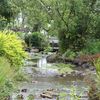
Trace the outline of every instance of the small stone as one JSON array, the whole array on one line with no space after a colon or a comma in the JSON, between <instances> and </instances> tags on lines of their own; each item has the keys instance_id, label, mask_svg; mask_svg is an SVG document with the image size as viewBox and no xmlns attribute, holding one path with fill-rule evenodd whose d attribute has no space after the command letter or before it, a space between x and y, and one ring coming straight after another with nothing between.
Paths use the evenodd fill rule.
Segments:
<instances>
[{"instance_id":1,"label":"small stone","mask_svg":"<svg viewBox=\"0 0 100 100\"><path fill-rule=\"evenodd\" d=\"M38 83L38 81L32 81L32 83Z\"/></svg>"},{"instance_id":2,"label":"small stone","mask_svg":"<svg viewBox=\"0 0 100 100\"><path fill-rule=\"evenodd\" d=\"M43 93L39 95L43 98L47 98L52 99L53 97L52 96L48 94Z\"/></svg>"},{"instance_id":3,"label":"small stone","mask_svg":"<svg viewBox=\"0 0 100 100\"><path fill-rule=\"evenodd\" d=\"M47 89L47 91L53 91L55 89L50 88L52 89Z\"/></svg>"},{"instance_id":4,"label":"small stone","mask_svg":"<svg viewBox=\"0 0 100 100\"><path fill-rule=\"evenodd\" d=\"M27 89L22 89L21 92L27 92Z\"/></svg>"},{"instance_id":5,"label":"small stone","mask_svg":"<svg viewBox=\"0 0 100 100\"><path fill-rule=\"evenodd\" d=\"M66 77L66 74L63 74L63 73L59 76L62 77Z\"/></svg>"}]
</instances>

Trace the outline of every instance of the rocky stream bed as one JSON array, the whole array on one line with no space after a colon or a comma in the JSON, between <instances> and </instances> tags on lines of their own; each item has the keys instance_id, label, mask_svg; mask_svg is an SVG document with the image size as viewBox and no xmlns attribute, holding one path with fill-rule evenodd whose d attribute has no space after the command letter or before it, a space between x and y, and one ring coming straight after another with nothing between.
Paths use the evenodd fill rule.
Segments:
<instances>
[{"instance_id":1,"label":"rocky stream bed","mask_svg":"<svg viewBox=\"0 0 100 100\"><path fill-rule=\"evenodd\" d=\"M83 82L84 77L86 74L85 72L91 71L88 69L84 69L78 68L78 71L77 68L73 68L75 69L69 73L68 72L64 73L59 73L59 71L56 66L58 64L59 66L59 63L48 63L46 58L47 58L48 55L41 54L37 53L30 53L29 56L29 60L28 58L25 62L25 65L22 70L22 72L29 76L30 78L28 82L23 82L19 83L19 85L17 91L13 92L11 95L11 100L88 100L88 87L84 81Z\"/></svg>"}]
</instances>

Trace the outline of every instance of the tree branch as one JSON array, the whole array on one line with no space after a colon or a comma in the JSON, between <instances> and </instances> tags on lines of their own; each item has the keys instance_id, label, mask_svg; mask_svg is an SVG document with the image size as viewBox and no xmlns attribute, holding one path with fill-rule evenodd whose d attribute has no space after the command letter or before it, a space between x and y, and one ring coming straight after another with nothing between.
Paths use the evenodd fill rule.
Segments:
<instances>
[{"instance_id":1,"label":"tree branch","mask_svg":"<svg viewBox=\"0 0 100 100\"><path fill-rule=\"evenodd\" d=\"M64 23L67 29L68 29L68 25L64 19L62 14L60 12L58 6L58 2L56 2L57 7L56 10L59 16Z\"/></svg>"},{"instance_id":2,"label":"tree branch","mask_svg":"<svg viewBox=\"0 0 100 100\"><path fill-rule=\"evenodd\" d=\"M48 7L43 0L38 0L40 3L42 7L44 7L45 10L51 18L52 20L53 18L49 11L48 12Z\"/></svg>"}]
</instances>

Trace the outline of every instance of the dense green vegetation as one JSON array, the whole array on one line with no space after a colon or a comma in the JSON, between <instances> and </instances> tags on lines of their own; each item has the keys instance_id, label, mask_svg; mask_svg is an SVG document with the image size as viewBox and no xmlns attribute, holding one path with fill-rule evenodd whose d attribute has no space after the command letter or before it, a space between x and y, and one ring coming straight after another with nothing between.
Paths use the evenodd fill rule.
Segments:
<instances>
[{"instance_id":1,"label":"dense green vegetation","mask_svg":"<svg viewBox=\"0 0 100 100\"><path fill-rule=\"evenodd\" d=\"M92 55L93 54L100 53L100 1L98 0L1 0L0 3L0 100L4 100L8 97L11 92L13 88L14 82L15 80L19 81L23 81L23 75L19 73L20 69L23 65L25 59L27 55L25 51L23 50L27 48L28 46L31 50L31 48L34 47L38 49L44 50L44 52L47 52L51 50L49 41L49 37L54 36L58 38L59 42L59 54L63 57L61 58L66 58L66 57L72 60L76 57L82 55L88 54ZM100 61L95 62L95 63L97 78L96 77L97 85L96 87L100 87L98 84L100 84ZM63 73L66 71L71 72L72 70L70 66L65 64L59 64L58 67L60 72ZM10 31L5 31L8 30L13 30L16 32Z\"/></svg>"},{"instance_id":2,"label":"dense green vegetation","mask_svg":"<svg viewBox=\"0 0 100 100\"><path fill-rule=\"evenodd\" d=\"M6 57L9 61L12 67L13 65L13 67L16 66L20 66L23 62L24 57L25 59L25 52L23 50L22 41L19 39L18 38L13 32L5 31L4 32L0 32L0 48L1 46L0 51L0 56L2 56Z\"/></svg>"},{"instance_id":3,"label":"dense green vegetation","mask_svg":"<svg viewBox=\"0 0 100 100\"><path fill-rule=\"evenodd\" d=\"M14 71L10 66L10 64L6 58L2 57L0 57L0 98L1 100L5 100L5 97L7 100L7 98L10 94L11 90L12 92L13 86L12 81L11 81L13 77L14 73ZM5 69L6 69L6 70L5 71Z\"/></svg>"},{"instance_id":4,"label":"dense green vegetation","mask_svg":"<svg viewBox=\"0 0 100 100\"><path fill-rule=\"evenodd\" d=\"M24 58L26 57L26 53L23 50L22 42L14 33L14 32L7 31L3 31L3 33L1 30L0 35L0 98L1 100L5 100L5 98L7 99L10 94L10 93L13 88L13 79L15 75L16 77L18 70L19 72L19 70L23 63Z\"/></svg>"},{"instance_id":5,"label":"dense green vegetation","mask_svg":"<svg viewBox=\"0 0 100 100\"><path fill-rule=\"evenodd\" d=\"M98 39L90 39L92 40L88 40L86 45L84 49L83 50L84 53L87 54L95 54L100 52L100 40Z\"/></svg>"},{"instance_id":6,"label":"dense green vegetation","mask_svg":"<svg viewBox=\"0 0 100 100\"><path fill-rule=\"evenodd\" d=\"M100 59L99 59L95 61L94 64L96 68L96 74L95 83L96 81L95 85L91 80L90 85L90 90L89 95L90 99L96 100L95 99L99 100L100 98Z\"/></svg>"},{"instance_id":7,"label":"dense green vegetation","mask_svg":"<svg viewBox=\"0 0 100 100\"><path fill-rule=\"evenodd\" d=\"M13 25L11 24L12 22L12 20L10 20L10 27L20 27L24 28L26 26L30 28L32 32L40 32L42 29L50 35L54 35L58 36L59 40L60 51L61 53L65 53L67 49L70 49L75 52L78 51L83 50L85 47L87 52L90 50L86 48L88 47L88 46L87 45L91 45L90 42L93 41L99 41L100 23L99 3L99 1L97 0L62 0L64 1L58 0L41 0L37 1L33 0L34 1L28 1L20 0L20 4L17 0L9 1L11 0L3 0L1 4L2 6L1 6L3 10L1 10L6 12L3 15L1 12L1 16L8 20L13 18ZM95 52L95 53L100 50L93 50L95 51L91 51L91 53ZM18 20L19 16L20 16L22 21ZM4 5L3 7L3 3L5 3L6 7ZM99 49L97 46L94 48ZM39 36L37 33L38 37L40 37ZM15 18L16 20L16 21L14 20ZM34 46L36 44L35 42ZM89 46L89 47L90 49L91 47ZM41 38L41 33L40 35ZM13 15L12 13L13 11ZM7 14L7 18L6 16Z\"/></svg>"},{"instance_id":8,"label":"dense green vegetation","mask_svg":"<svg viewBox=\"0 0 100 100\"><path fill-rule=\"evenodd\" d=\"M0 30L2 30L8 27L9 27L11 22L13 23L14 19L15 18L18 11L16 8L17 7L13 5L11 1L12 0L1 0L0 3Z\"/></svg>"},{"instance_id":9,"label":"dense green vegetation","mask_svg":"<svg viewBox=\"0 0 100 100\"><path fill-rule=\"evenodd\" d=\"M26 33L25 37L25 41L28 47L35 47L40 49L44 49L43 50L49 47L49 41L48 41L46 36L39 32L33 32L32 34L28 34L28 36Z\"/></svg>"},{"instance_id":10,"label":"dense green vegetation","mask_svg":"<svg viewBox=\"0 0 100 100\"><path fill-rule=\"evenodd\" d=\"M99 1L97 0L62 0L64 1L58 0L49 0L31 1L27 2L22 0L21 3L22 5L23 3L23 9L21 4L20 6L16 0L15 1L17 2L13 3L20 8L23 16L23 21L22 23L29 25L33 32L34 31L39 31L42 29L49 33L48 34L52 35L52 34L57 36L59 37L60 45L59 43L61 53L67 52L65 51L68 49L70 49L74 51L79 51L83 49L83 48L87 46L87 41L93 39L93 37L97 39L98 38L99 40L100 24L100 20L99 5ZM26 17L27 19L27 24L25 21Z\"/></svg>"}]
</instances>

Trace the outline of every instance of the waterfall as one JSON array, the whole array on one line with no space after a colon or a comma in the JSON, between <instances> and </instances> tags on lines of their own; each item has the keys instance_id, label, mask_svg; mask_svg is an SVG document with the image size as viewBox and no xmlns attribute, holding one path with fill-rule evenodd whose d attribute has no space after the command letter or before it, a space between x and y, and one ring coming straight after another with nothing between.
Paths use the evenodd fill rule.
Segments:
<instances>
[{"instance_id":1,"label":"waterfall","mask_svg":"<svg viewBox=\"0 0 100 100\"><path fill-rule=\"evenodd\" d=\"M47 61L46 56L42 56L42 58L40 58L37 64L38 67L45 69L47 65Z\"/></svg>"}]
</instances>

